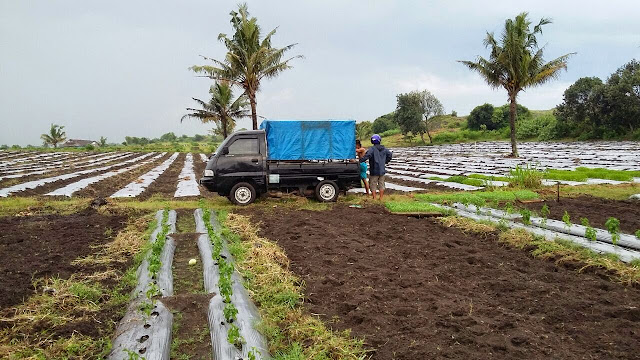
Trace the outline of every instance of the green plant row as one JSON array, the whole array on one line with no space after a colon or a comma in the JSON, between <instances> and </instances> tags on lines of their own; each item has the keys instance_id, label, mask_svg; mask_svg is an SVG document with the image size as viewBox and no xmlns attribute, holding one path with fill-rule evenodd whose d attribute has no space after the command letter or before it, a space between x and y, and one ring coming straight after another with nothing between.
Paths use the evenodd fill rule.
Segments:
<instances>
[{"instance_id":1,"label":"green plant row","mask_svg":"<svg viewBox=\"0 0 640 360\"><path fill-rule=\"evenodd\" d=\"M222 298L225 305L223 309L223 316L229 325L227 333L227 341L238 348L241 349L245 339L240 335L239 329L235 323L237 317L238 311L231 299L233 292L233 282L232 277L234 270L233 264L225 259L221 254L223 245L221 234L215 231L211 223L211 211L207 208L203 208L203 213L202 217L213 248L212 255L214 262L218 265L219 273L219 279L218 283L219 293Z\"/></svg>"},{"instance_id":2,"label":"green plant row","mask_svg":"<svg viewBox=\"0 0 640 360\"><path fill-rule=\"evenodd\" d=\"M589 178L603 179L621 181L632 181L634 177L640 177L640 171L634 171L614 170L602 168L593 168L579 167L574 170L561 170L549 169L544 172L544 178L548 179L559 180L584 182Z\"/></svg>"}]
</instances>

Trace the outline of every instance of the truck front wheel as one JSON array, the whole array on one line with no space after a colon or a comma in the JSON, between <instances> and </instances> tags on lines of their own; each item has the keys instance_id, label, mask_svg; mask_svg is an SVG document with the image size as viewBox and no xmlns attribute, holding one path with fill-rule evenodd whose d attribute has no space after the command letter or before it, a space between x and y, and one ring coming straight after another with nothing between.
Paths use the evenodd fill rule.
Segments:
<instances>
[{"instance_id":1,"label":"truck front wheel","mask_svg":"<svg viewBox=\"0 0 640 360\"><path fill-rule=\"evenodd\" d=\"M249 183L244 182L240 182L235 185L231 190L229 197L230 201L235 204L243 206L250 204L254 202L256 198L256 191L254 187Z\"/></svg>"},{"instance_id":2,"label":"truck front wheel","mask_svg":"<svg viewBox=\"0 0 640 360\"><path fill-rule=\"evenodd\" d=\"M324 180L319 183L316 187L315 192L316 199L321 202L333 202L337 201L339 189L336 183L332 181L328 180Z\"/></svg>"}]
</instances>

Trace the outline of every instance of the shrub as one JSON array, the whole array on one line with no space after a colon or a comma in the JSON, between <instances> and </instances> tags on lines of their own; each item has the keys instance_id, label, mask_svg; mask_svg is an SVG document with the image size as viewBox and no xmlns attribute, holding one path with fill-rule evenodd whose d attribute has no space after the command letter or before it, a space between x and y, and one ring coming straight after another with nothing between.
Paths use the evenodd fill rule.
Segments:
<instances>
[{"instance_id":1,"label":"shrub","mask_svg":"<svg viewBox=\"0 0 640 360\"><path fill-rule=\"evenodd\" d=\"M494 106L490 104L486 103L485 104L475 107L471 112L467 119L467 125L469 129L475 130L479 130L481 125L486 125L488 130L492 130L497 128L493 122L492 118L494 111Z\"/></svg>"},{"instance_id":2,"label":"shrub","mask_svg":"<svg viewBox=\"0 0 640 360\"><path fill-rule=\"evenodd\" d=\"M386 137L399 134L401 133L401 130L396 128L397 129L391 129L378 134L382 137Z\"/></svg>"},{"instance_id":3,"label":"shrub","mask_svg":"<svg viewBox=\"0 0 640 360\"><path fill-rule=\"evenodd\" d=\"M548 141L557 138L557 121L554 115L550 114L546 114L536 117L530 117L519 120L516 127L516 136L520 139L537 139L541 141Z\"/></svg>"},{"instance_id":4,"label":"shrub","mask_svg":"<svg viewBox=\"0 0 640 360\"><path fill-rule=\"evenodd\" d=\"M380 134L392 129L397 129L398 127L393 117L394 117L393 113L389 113L391 114L386 114L375 119L372 125L371 131L374 133Z\"/></svg>"}]
</instances>

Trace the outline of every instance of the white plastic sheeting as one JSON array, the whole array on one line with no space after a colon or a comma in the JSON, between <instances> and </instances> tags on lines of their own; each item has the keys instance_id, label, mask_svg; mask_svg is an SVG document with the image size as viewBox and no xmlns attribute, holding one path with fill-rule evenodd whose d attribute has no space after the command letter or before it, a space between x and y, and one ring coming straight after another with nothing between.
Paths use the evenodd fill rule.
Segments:
<instances>
[{"instance_id":1,"label":"white plastic sheeting","mask_svg":"<svg viewBox=\"0 0 640 360\"><path fill-rule=\"evenodd\" d=\"M166 160L161 164L148 172L144 174L137 179L130 183L122 189L110 196L111 198L132 197L136 197L146 190L147 187L151 184L162 174L166 171L175 160L178 157L179 153L175 152L170 158Z\"/></svg>"},{"instance_id":2,"label":"white plastic sheeting","mask_svg":"<svg viewBox=\"0 0 640 360\"><path fill-rule=\"evenodd\" d=\"M30 189L33 189L46 184L58 181L71 179L79 176L101 171L104 171L116 167L139 161L151 156L156 153L147 153L132 159L106 166L84 170L47 178L35 180L11 186L6 188L0 189L0 197L6 197L14 193Z\"/></svg>"},{"instance_id":3,"label":"white plastic sheeting","mask_svg":"<svg viewBox=\"0 0 640 360\"><path fill-rule=\"evenodd\" d=\"M199 154L202 161L206 163L209 160L207 155L203 153L201 153Z\"/></svg>"},{"instance_id":4,"label":"white plastic sheeting","mask_svg":"<svg viewBox=\"0 0 640 360\"><path fill-rule=\"evenodd\" d=\"M55 169L65 168L70 169L76 169L94 166L107 162L130 156L132 153L117 153L107 155L101 154L97 154L101 157L93 158L94 156L78 159L74 159L74 162L68 163L61 161L49 166L43 166L36 168L31 168L29 172L13 171L4 172L11 175L0 176L0 180L43 174ZM21 172L16 175L15 172Z\"/></svg>"},{"instance_id":5,"label":"white plastic sheeting","mask_svg":"<svg viewBox=\"0 0 640 360\"><path fill-rule=\"evenodd\" d=\"M169 309L164 306L161 301L155 301L149 317L145 316L140 310L140 306L147 301L146 292L154 281L149 276L147 255L137 271L137 286L132 293L132 300L125 315L118 325L116 329L111 351L107 358L109 360L127 360L132 358L126 351L130 351L142 358L158 360L169 360L170 354L173 315ZM157 285L160 289L162 296L172 296L172 274L171 269L175 243L168 236L161 257L162 266L158 273ZM157 226L150 236L150 243L155 242L162 228L163 211L161 210L156 213ZM170 228L169 234L175 232L176 212L171 210L168 221Z\"/></svg>"},{"instance_id":6,"label":"white plastic sheeting","mask_svg":"<svg viewBox=\"0 0 640 360\"><path fill-rule=\"evenodd\" d=\"M176 192L175 191L174 197L200 196L200 190L194 172L193 157L191 153L186 155L185 162L180 174Z\"/></svg>"},{"instance_id":7,"label":"white plastic sheeting","mask_svg":"<svg viewBox=\"0 0 640 360\"><path fill-rule=\"evenodd\" d=\"M624 262L630 262L640 258L640 251L620 246L615 246L607 242L597 240L591 241L584 237L556 231L550 229L537 226L527 225L509 220L509 218L514 219L514 217L502 217L498 216L501 212L500 210L485 208L478 208L473 205L464 205L457 202L453 207L437 204L432 205L442 208L455 211L458 215L476 220L497 222L501 222L511 228L517 228L522 229L551 241L557 238L565 239L598 253L611 253L617 255L620 260Z\"/></svg>"},{"instance_id":8,"label":"white plastic sheeting","mask_svg":"<svg viewBox=\"0 0 640 360\"><path fill-rule=\"evenodd\" d=\"M155 156L150 159L140 162L130 166L101 174L93 177L85 178L48 193L44 195L51 196L64 196L71 197L74 193L87 187L90 185L114 176L130 171L154 161L165 155L167 153L163 153Z\"/></svg>"},{"instance_id":9,"label":"white plastic sheeting","mask_svg":"<svg viewBox=\"0 0 640 360\"><path fill-rule=\"evenodd\" d=\"M259 313L242 284L243 280L238 272L232 273L232 292L231 301L238 311L235 322L240 331L240 335L244 338L245 342L241 351L227 341L227 335L228 325L223 314L224 303L222 297L218 293L218 286L219 274L218 269L212 258L212 248L202 217L202 209L197 209L194 213L196 224L196 231L203 233L198 240L198 245L203 263L204 279L205 290L209 293L216 293L209 302L208 316L213 352L213 358L219 360L225 360L248 359L249 352L253 350L257 359L270 359L267 343L263 335L255 329L255 325L260 321ZM226 239L222 237L223 247L220 255L233 264L233 258L227 249ZM215 230L220 230L215 216L211 216L211 224Z\"/></svg>"},{"instance_id":10,"label":"white plastic sheeting","mask_svg":"<svg viewBox=\"0 0 640 360\"><path fill-rule=\"evenodd\" d=\"M629 199L640 200L640 194L636 194L629 197L631 198Z\"/></svg>"}]
</instances>

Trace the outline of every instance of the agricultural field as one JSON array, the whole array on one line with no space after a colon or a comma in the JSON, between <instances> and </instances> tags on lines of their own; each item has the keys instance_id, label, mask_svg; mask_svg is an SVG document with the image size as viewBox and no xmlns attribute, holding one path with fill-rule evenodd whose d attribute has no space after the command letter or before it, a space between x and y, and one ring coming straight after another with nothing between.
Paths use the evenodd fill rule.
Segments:
<instances>
[{"instance_id":1,"label":"agricultural field","mask_svg":"<svg viewBox=\"0 0 640 360\"><path fill-rule=\"evenodd\" d=\"M294 196L264 197L251 206L239 207L201 187L197 181L206 166L207 154L168 152L0 152L0 247L2 279L0 297L0 359L302 359L557 358L634 359L640 346L640 238L640 204L633 196L640 193L640 148L637 143L524 143L519 159L506 158L508 143L493 142L393 149L395 159L388 165L388 194L383 203L352 192L329 204Z\"/></svg>"}]
</instances>

